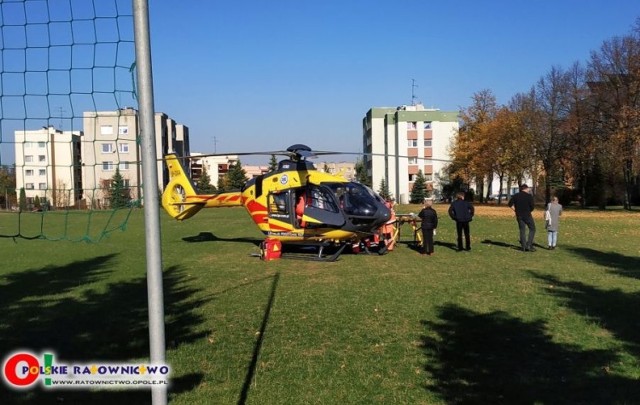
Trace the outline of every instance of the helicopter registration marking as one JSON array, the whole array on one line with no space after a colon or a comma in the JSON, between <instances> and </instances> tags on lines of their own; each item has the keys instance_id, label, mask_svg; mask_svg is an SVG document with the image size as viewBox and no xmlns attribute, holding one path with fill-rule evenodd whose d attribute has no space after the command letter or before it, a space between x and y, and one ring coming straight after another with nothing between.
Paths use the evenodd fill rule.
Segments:
<instances>
[{"instance_id":1,"label":"helicopter registration marking","mask_svg":"<svg viewBox=\"0 0 640 405\"><path fill-rule=\"evenodd\" d=\"M286 185L288 182L288 177L285 173L284 176L283 174L280 180L280 182L282 185Z\"/></svg>"}]
</instances>

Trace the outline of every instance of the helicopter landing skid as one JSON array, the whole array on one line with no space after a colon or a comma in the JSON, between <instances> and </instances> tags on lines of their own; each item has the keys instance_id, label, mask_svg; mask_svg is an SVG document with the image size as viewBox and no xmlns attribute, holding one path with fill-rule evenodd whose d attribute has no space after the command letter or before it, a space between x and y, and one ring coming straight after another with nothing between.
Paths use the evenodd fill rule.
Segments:
<instances>
[{"instance_id":1,"label":"helicopter landing skid","mask_svg":"<svg viewBox=\"0 0 640 405\"><path fill-rule=\"evenodd\" d=\"M297 253L289 252L281 254L281 259L300 260L310 261L325 262L332 262L337 261L339 257L342 253L347 245L343 243L337 250L330 255L324 255L324 248L329 245L325 244L321 244L315 245L319 248L317 254L305 253Z\"/></svg>"},{"instance_id":2,"label":"helicopter landing skid","mask_svg":"<svg viewBox=\"0 0 640 405\"><path fill-rule=\"evenodd\" d=\"M328 262L332 262L337 261L339 257L342 253L347 245L346 243L341 244L339 248L329 256L324 255L324 248L328 246L328 244L320 243L316 245L306 245L306 247L318 246L318 253L310 254L312 253L286 252L288 253L283 252L279 258L281 259L300 260L311 261ZM259 253L253 253L249 256L262 258L262 255Z\"/></svg>"}]
</instances>

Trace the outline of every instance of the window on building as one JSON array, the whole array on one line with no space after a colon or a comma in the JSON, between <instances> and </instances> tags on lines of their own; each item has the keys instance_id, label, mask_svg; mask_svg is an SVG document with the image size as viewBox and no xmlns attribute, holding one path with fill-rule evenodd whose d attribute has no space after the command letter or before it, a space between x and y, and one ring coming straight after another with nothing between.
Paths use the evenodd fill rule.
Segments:
<instances>
[{"instance_id":1,"label":"window on building","mask_svg":"<svg viewBox=\"0 0 640 405\"><path fill-rule=\"evenodd\" d=\"M25 176L33 176L34 172L32 169L29 169L25 170Z\"/></svg>"},{"instance_id":2,"label":"window on building","mask_svg":"<svg viewBox=\"0 0 640 405\"><path fill-rule=\"evenodd\" d=\"M416 147L418 146L418 142L417 139L412 139L408 140L408 146L411 147Z\"/></svg>"},{"instance_id":3,"label":"window on building","mask_svg":"<svg viewBox=\"0 0 640 405\"><path fill-rule=\"evenodd\" d=\"M429 174L425 174L427 175L424 175L426 181L429 182L433 181L433 175Z\"/></svg>"},{"instance_id":4,"label":"window on building","mask_svg":"<svg viewBox=\"0 0 640 405\"><path fill-rule=\"evenodd\" d=\"M129 168L129 162L121 162L119 165L120 170L128 170Z\"/></svg>"},{"instance_id":5,"label":"window on building","mask_svg":"<svg viewBox=\"0 0 640 405\"><path fill-rule=\"evenodd\" d=\"M25 183L25 189L29 190L33 190L34 188L34 183Z\"/></svg>"},{"instance_id":6,"label":"window on building","mask_svg":"<svg viewBox=\"0 0 640 405\"><path fill-rule=\"evenodd\" d=\"M416 175L414 174L409 174L409 182L413 182L415 179Z\"/></svg>"},{"instance_id":7,"label":"window on building","mask_svg":"<svg viewBox=\"0 0 640 405\"><path fill-rule=\"evenodd\" d=\"M33 156L31 155L25 155L25 162L29 163L33 162Z\"/></svg>"},{"instance_id":8,"label":"window on building","mask_svg":"<svg viewBox=\"0 0 640 405\"><path fill-rule=\"evenodd\" d=\"M39 155L38 158L39 162L45 162L46 160L46 156L44 155Z\"/></svg>"},{"instance_id":9,"label":"window on building","mask_svg":"<svg viewBox=\"0 0 640 405\"><path fill-rule=\"evenodd\" d=\"M416 130L417 128L417 123L415 122L407 122L407 129L410 130Z\"/></svg>"},{"instance_id":10,"label":"window on building","mask_svg":"<svg viewBox=\"0 0 640 405\"><path fill-rule=\"evenodd\" d=\"M113 145L110 143L102 143L101 149L102 147L102 153L112 153L113 151Z\"/></svg>"},{"instance_id":11,"label":"window on building","mask_svg":"<svg viewBox=\"0 0 640 405\"><path fill-rule=\"evenodd\" d=\"M103 171L112 171L114 170L113 163L112 161L103 161L102 163L102 167Z\"/></svg>"},{"instance_id":12,"label":"window on building","mask_svg":"<svg viewBox=\"0 0 640 405\"><path fill-rule=\"evenodd\" d=\"M122 153L129 153L129 144L125 142L126 143L119 143L119 152Z\"/></svg>"},{"instance_id":13,"label":"window on building","mask_svg":"<svg viewBox=\"0 0 640 405\"><path fill-rule=\"evenodd\" d=\"M408 164L414 165L418 163L418 161L417 157L409 157L408 160Z\"/></svg>"},{"instance_id":14,"label":"window on building","mask_svg":"<svg viewBox=\"0 0 640 405\"><path fill-rule=\"evenodd\" d=\"M431 147L432 145L432 140L429 140L425 139L424 142L424 147Z\"/></svg>"},{"instance_id":15,"label":"window on building","mask_svg":"<svg viewBox=\"0 0 640 405\"><path fill-rule=\"evenodd\" d=\"M129 130L128 126L119 126L118 131L119 134L122 135L128 135L129 131Z\"/></svg>"},{"instance_id":16,"label":"window on building","mask_svg":"<svg viewBox=\"0 0 640 405\"><path fill-rule=\"evenodd\" d=\"M100 127L100 131L101 135L112 135L113 133L113 126L109 125L103 125Z\"/></svg>"},{"instance_id":17,"label":"window on building","mask_svg":"<svg viewBox=\"0 0 640 405\"><path fill-rule=\"evenodd\" d=\"M39 183L39 187L37 187L41 190L45 190L47 187L46 188L46 183Z\"/></svg>"},{"instance_id":18,"label":"window on building","mask_svg":"<svg viewBox=\"0 0 640 405\"><path fill-rule=\"evenodd\" d=\"M424 129L431 129L431 122L424 122Z\"/></svg>"},{"instance_id":19,"label":"window on building","mask_svg":"<svg viewBox=\"0 0 640 405\"><path fill-rule=\"evenodd\" d=\"M40 148L44 148L46 147L46 143L44 142L38 142L38 147Z\"/></svg>"},{"instance_id":20,"label":"window on building","mask_svg":"<svg viewBox=\"0 0 640 405\"><path fill-rule=\"evenodd\" d=\"M24 142L24 144L23 144L25 148L31 148L33 146L32 142Z\"/></svg>"},{"instance_id":21,"label":"window on building","mask_svg":"<svg viewBox=\"0 0 640 405\"><path fill-rule=\"evenodd\" d=\"M39 176L46 176L46 169L39 169Z\"/></svg>"},{"instance_id":22,"label":"window on building","mask_svg":"<svg viewBox=\"0 0 640 405\"><path fill-rule=\"evenodd\" d=\"M128 179L123 179L123 185L125 188L129 188L130 186L130 180Z\"/></svg>"}]
</instances>

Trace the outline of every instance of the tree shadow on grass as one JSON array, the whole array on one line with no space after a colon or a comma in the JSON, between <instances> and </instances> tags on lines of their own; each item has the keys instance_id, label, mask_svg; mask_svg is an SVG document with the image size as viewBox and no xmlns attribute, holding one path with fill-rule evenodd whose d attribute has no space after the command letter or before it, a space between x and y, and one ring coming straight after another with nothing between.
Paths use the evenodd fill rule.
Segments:
<instances>
[{"instance_id":1,"label":"tree shadow on grass","mask_svg":"<svg viewBox=\"0 0 640 405\"><path fill-rule=\"evenodd\" d=\"M549 294L559 299L566 307L571 309L577 314L596 324L612 333L616 339L624 343L626 349L636 357L640 359L640 314L632 309L637 307L640 302L640 293L628 293L617 290L604 290L576 281L563 281L552 275L545 275L529 272L536 278L545 283Z\"/></svg>"},{"instance_id":2,"label":"tree shadow on grass","mask_svg":"<svg viewBox=\"0 0 640 405\"><path fill-rule=\"evenodd\" d=\"M114 255L107 255L58 267L50 267L13 273L3 277L0 287L0 310L3 314L0 324L0 349L3 356L15 350L24 349L37 354L52 351L61 364L107 362L134 363L134 359L148 359L149 351L148 312L146 275L143 270L140 277L105 284ZM168 346L175 346L202 338L205 334L197 331L204 320L194 310L204 302L194 296L199 291L185 282L185 270L174 266L163 272L166 340ZM39 388L22 392L10 391L4 384L0 384L2 403L117 403L150 403L150 390L111 391L45 390ZM191 390L200 383L203 374L195 373L170 379L170 392L175 393ZM95 288L88 288L87 284L96 282Z\"/></svg>"},{"instance_id":3,"label":"tree shadow on grass","mask_svg":"<svg viewBox=\"0 0 640 405\"><path fill-rule=\"evenodd\" d=\"M448 404L523 404L632 403L640 396L640 386L636 380L606 374L603 367L618 359L614 352L603 350L585 350L575 346L554 343L542 321L528 322L510 316L503 312L483 314L453 304L440 308L439 321L421 321L426 331L421 343L427 358L425 368L430 377L425 389L437 392Z\"/></svg>"},{"instance_id":4,"label":"tree shadow on grass","mask_svg":"<svg viewBox=\"0 0 640 405\"><path fill-rule=\"evenodd\" d=\"M611 268L610 272L622 276L636 279L640 279L640 257L628 256L613 252L603 252L588 248L569 246L566 249L594 263L604 267Z\"/></svg>"}]
</instances>

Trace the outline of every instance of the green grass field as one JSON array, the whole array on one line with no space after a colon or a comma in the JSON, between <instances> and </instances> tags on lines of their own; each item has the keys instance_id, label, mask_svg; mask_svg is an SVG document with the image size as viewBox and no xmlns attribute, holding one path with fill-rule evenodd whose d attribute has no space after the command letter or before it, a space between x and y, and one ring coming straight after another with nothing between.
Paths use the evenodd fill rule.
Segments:
<instances>
[{"instance_id":1,"label":"green grass field","mask_svg":"<svg viewBox=\"0 0 640 405\"><path fill-rule=\"evenodd\" d=\"M471 404L638 403L640 396L640 273L640 213L567 211L562 219L558 250L527 253L517 251L517 224L505 207L478 207L472 226L472 252L453 251L455 224L446 217L446 205L436 205L440 217L435 256L421 256L411 248L409 228L403 229L403 240L395 251L385 256L344 254L337 263L286 260L263 262L253 256L262 237L242 208L209 210L182 224L162 215L167 361L172 368L171 404ZM37 353L49 348L66 361L143 361L148 355L145 247L142 211L134 211L124 232L114 232L98 243L0 238L0 355L24 348ZM150 403L147 391L10 391L0 387L1 403ZM0 215L0 230L13 225L14 213ZM539 210L537 244L547 246ZM417 207L400 207L399 212L417 211Z\"/></svg>"}]
</instances>

